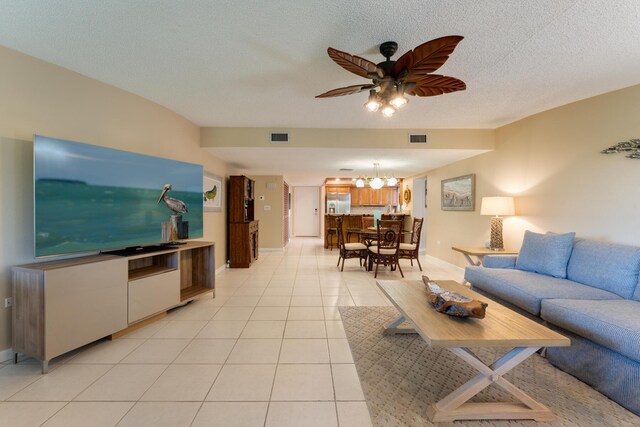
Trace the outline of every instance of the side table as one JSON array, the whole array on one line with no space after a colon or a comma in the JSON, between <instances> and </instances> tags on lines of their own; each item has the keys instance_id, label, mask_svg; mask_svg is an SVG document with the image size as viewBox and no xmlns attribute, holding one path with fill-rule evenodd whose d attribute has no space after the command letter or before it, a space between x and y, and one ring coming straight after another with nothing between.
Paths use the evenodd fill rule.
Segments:
<instances>
[{"instance_id":1,"label":"side table","mask_svg":"<svg viewBox=\"0 0 640 427\"><path fill-rule=\"evenodd\" d=\"M511 250L507 249L499 251L494 250L484 247L460 246L454 246L450 249L462 253L470 265L477 266L482 265L482 261L485 255L516 255L520 252L516 250ZM472 256L476 257L475 261L470 257Z\"/></svg>"}]
</instances>

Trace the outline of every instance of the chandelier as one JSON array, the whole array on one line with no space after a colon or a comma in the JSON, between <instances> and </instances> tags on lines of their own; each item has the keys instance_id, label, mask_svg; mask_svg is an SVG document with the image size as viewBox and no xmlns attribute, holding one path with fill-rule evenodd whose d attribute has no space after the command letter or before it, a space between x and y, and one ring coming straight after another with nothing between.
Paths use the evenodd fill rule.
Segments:
<instances>
[{"instance_id":1,"label":"chandelier","mask_svg":"<svg viewBox=\"0 0 640 427\"><path fill-rule=\"evenodd\" d=\"M379 163L374 163L374 175L372 178L366 177L358 177L355 183L357 188L363 188L367 183L372 189L376 190L380 189L385 185L385 181L387 186L393 186L397 185L398 181L393 175L391 178L384 177L380 179L379 172Z\"/></svg>"}]
</instances>

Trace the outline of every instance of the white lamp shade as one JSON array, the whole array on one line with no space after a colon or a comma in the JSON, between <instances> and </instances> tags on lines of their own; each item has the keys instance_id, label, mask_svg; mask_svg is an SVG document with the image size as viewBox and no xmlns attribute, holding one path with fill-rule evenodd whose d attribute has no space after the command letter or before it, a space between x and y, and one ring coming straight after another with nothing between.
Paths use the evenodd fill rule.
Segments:
<instances>
[{"instance_id":1,"label":"white lamp shade","mask_svg":"<svg viewBox=\"0 0 640 427\"><path fill-rule=\"evenodd\" d=\"M514 197L505 197L500 196L496 197L482 197L481 210L480 214L483 215L500 216L513 215L515 214L514 201Z\"/></svg>"}]
</instances>

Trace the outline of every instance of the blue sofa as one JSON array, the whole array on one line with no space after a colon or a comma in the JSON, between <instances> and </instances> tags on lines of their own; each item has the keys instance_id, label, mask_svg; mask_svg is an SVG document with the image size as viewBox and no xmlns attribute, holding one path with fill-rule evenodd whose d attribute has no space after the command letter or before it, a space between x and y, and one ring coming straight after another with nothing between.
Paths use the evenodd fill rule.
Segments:
<instances>
[{"instance_id":1,"label":"blue sofa","mask_svg":"<svg viewBox=\"0 0 640 427\"><path fill-rule=\"evenodd\" d=\"M518 257L494 255L484 257L483 267L466 267L465 278L475 290L549 326L570 338L572 342L570 347L547 348L546 356L551 363L585 382L636 414L640 415L640 287L639 283L640 263L640 247L636 247L571 238L566 261L566 274L563 278L561 256L546 260L549 251L539 247L533 251L527 250L527 234L519 257L525 255L534 265L521 265ZM551 271L556 277L543 270L546 262L559 268Z\"/></svg>"}]
</instances>

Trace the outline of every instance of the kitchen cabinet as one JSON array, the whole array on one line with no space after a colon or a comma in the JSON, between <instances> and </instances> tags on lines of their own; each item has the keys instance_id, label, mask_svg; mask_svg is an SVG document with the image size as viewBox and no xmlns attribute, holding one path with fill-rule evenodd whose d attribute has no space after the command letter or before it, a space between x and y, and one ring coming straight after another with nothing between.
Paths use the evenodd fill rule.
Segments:
<instances>
[{"instance_id":1,"label":"kitchen cabinet","mask_svg":"<svg viewBox=\"0 0 640 427\"><path fill-rule=\"evenodd\" d=\"M384 187L378 190L371 189L370 187L364 187L362 188L351 188L351 206L384 206L391 205L396 206L399 204L398 199L398 187Z\"/></svg>"},{"instance_id":2,"label":"kitchen cabinet","mask_svg":"<svg viewBox=\"0 0 640 427\"><path fill-rule=\"evenodd\" d=\"M332 186L327 185L326 188L326 193L329 194L333 193L344 194L349 194L350 192L350 186L342 186L330 185Z\"/></svg>"}]
</instances>

